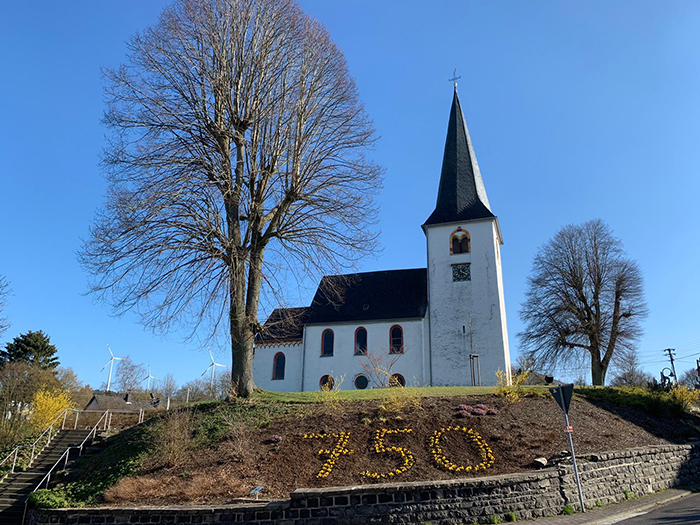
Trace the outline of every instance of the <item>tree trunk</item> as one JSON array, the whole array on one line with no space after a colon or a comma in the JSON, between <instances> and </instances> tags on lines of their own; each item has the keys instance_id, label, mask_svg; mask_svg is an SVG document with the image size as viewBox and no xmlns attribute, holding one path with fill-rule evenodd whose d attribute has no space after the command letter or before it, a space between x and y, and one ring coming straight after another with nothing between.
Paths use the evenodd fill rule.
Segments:
<instances>
[{"instance_id":1,"label":"tree trunk","mask_svg":"<svg viewBox=\"0 0 700 525\"><path fill-rule=\"evenodd\" d=\"M600 360L592 356L591 359L592 381L592 385L597 386L604 386L605 382L605 378L607 370L607 366L603 365Z\"/></svg>"},{"instance_id":2,"label":"tree trunk","mask_svg":"<svg viewBox=\"0 0 700 525\"><path fill-rule=\"evenodd\" d=\"M232 358L232 365L231 376L233 393L239 397L249 397L255 389L253 378L253 348L254 336L251 324L246 314L245 299L246 295L245 274L245 264L241 261L235 261L232 266L230 276L230 308L229 312Z\"/></svg>"}]
</instances>

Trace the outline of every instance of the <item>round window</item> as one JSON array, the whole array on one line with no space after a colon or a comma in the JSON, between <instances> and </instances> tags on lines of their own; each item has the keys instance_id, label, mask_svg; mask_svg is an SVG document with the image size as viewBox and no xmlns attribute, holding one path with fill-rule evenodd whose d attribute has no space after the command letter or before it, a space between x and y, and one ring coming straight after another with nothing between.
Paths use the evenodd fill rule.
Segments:
<instances>
[{"instance_id":1,"label":"round window","mask_svg":"<svg viewBox=\"0 0 700 525\"><path fill-rule=\"evenodd\" d=\"M393 374L390 378L389 382L389 386L397 386L404 387L406 386L406 382L404 377L400 374Z\"/></svg>"},{"instance_id":2,"label":"round window","mask_svg":"<svg viewBox=\"0 0 700 525\"><path fill-rule=\"evenodd\" d=\"M368 386L369 382L367 377L363 375L358 375L355 379L354 384L357 390L358 389L366 389Z\"/></svg>"},{"instance_id":3,"label":"round window","mask_svg":"<svg viewBox=\"0 0 700 525\"><path fill-rule=\"evenodd\" d=\"M334 388L334 380L332 376L328 375L324 375L320 380L319 384L321 389L326 391L331 390Z\"/></svg>"}]
</instances>

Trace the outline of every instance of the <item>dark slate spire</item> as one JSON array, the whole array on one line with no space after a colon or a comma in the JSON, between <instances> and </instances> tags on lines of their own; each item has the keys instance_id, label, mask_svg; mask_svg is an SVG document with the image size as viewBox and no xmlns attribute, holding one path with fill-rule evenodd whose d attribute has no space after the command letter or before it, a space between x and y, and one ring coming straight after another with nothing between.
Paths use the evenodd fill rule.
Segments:
<instances>
[{"instance_id":1,"label":"dark slate spire","mask_svg":"<svg viewBox=\"0 0 700 525\"><path fill-rule=\"evenodd\" d=\"M429 225L495 217L491 211L485 189L467 127L465 123L457 92L456 85L450 114L441 175L436 207L424 225Z\"/></svg>"}]
</instances>

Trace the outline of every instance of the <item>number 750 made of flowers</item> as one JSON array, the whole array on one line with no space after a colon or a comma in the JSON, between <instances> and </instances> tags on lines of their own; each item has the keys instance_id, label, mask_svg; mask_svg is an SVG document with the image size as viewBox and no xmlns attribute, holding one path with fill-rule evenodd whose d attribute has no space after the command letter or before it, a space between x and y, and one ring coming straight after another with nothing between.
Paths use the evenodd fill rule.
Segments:
<instances>
[{"instance_id":1,"label":"number 750 made of flowers","mask_svg":"<svg viewBox=\"0 0 700 525\"><path fill-rule=\"evenodd\" d=\"M470 428L459 426L448 426L434 431L427 442L427 447L433 459L437 466L451 472L464 472L484 470L490 468L494 463L495 459L491 448L477 432ZM362 476L376 480L393 478L402 474L412 468L415 463L414 455L408 448L395 446L386 446L385 441L386 435L413 433L412 429L408 428L400 429L386 429L382 428L375 431L373 442L373 451L378 454L388 454L400 460L400 465L395 469L385 472L375 472L367 470L361 472ZM347 447L352 432L338 432L336 433L311 433L302 435L304 439L331 439L335 440L332 448L323 448L318 451L318 456L326 459L317 475L318 478L327 478L331 473L342 456L354 454L354 450ZM478 448L481 462L477 464L461 465L450 460L443 451L441 444L445 435L452 432L461 433Z\"/></svg>"}]
</instances>

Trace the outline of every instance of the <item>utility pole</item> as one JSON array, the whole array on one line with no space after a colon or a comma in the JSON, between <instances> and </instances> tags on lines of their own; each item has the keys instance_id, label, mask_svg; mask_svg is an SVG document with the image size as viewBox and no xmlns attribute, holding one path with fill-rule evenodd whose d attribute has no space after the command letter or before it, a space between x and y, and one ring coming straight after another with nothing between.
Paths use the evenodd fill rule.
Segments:
<instances>
[{"instance_id":1,"label":"utility pole","mask_svg":"<svg viewBox=\"0 0 700 525\"><path fill-rule=\"evenodd\" d=\"M674 360L675 354L675 349L669 348L668 348L664 350L664 351L667 355L670 361L672 370L673 372L675 384L678 385L678 377L676 372Z\"/></svg>"}]
</instances>

